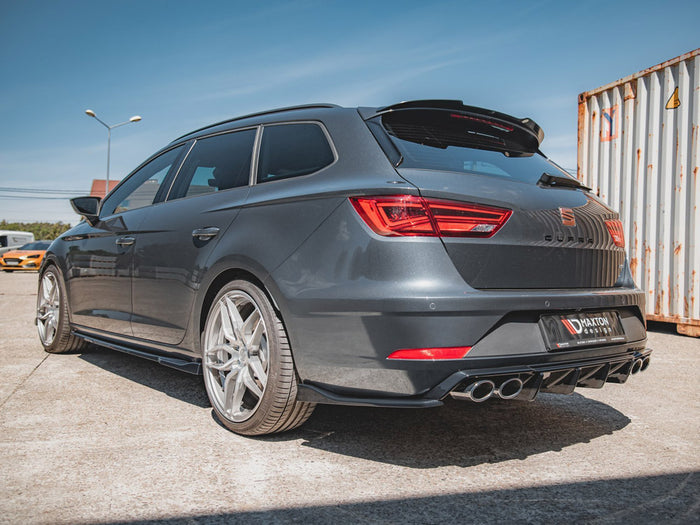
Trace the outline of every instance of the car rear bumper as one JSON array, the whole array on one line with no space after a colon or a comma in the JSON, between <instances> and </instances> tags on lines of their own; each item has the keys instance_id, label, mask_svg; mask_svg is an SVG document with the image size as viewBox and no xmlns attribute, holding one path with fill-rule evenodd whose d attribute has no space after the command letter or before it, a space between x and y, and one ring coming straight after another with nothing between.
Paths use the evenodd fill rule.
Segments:
<instances>
[{"instance_id":1,"label":"car rear bumper","mask_svg":"<svg viewBox=\"0 0 700 525\"><path fill-rule=\"evenodd\" d=\"M575 388L601 388L607 383L625 383L630 376L646 370L649 365L652 351L648 349L630 350L623 346L611 350L623 350L621 354L602 358L557 362L551 362L545 359L525 365L507 366L492 368L467 368L454 372L423 395L403 397L387 397L340 394L312 384L299 385L298 400L318 403L398 408L426 408L439 406L446 397L482 402L492 397L526 401L533 401L539 393L572 394Z\"/></svg>"},{"instance_id":2,"label":"car rear bumper","mask_svg":"<svg viewBox=\"0 0 700 525\"><path fill-rule=\"evenodd\" d=\"M400 397L423 396L458 371L471 377L478 371L504 368L529 370L529 367L584 362L591 360L631 359L635 352L643 352L646 344L646 334L642 312L644 297L640 290L631 288L599 290L521 290L477 291L450 295L376 299L338 300L322 298L312 300L284 302L282 312L289 334L295 361L302 382L339 395L353 397ZM538 322L541 314L610 311L618 312L627 337L626 343L550 351L546 348ZM390 354L401 349L456 347L467 346L472 348L464 358L455 360L408 360L386 359ZM361 296L361 287L357 287L353 293Z\"/></svg>"}]
</instances>

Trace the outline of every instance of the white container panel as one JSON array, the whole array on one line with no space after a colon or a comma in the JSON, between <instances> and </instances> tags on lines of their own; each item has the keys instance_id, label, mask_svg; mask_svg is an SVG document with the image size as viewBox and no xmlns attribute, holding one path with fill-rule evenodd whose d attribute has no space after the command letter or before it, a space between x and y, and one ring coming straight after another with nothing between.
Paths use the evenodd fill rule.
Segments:
<instances>
[{"instance_id":1,"label":"white container panel","mask_svg":"<svg viewBox=\"0 0 700 525\"><path fill-rule=\"evenodd\" d=\"M700 144L700 48L686 54L579 96L578 151L578 178L619 213L623 223L630 266L636 283L647 292L646 315L651 319L678 323L681 330L700 333L700 244L697 239L700 235L700 190L697 179Z\"/></svg>"}]
</instances>

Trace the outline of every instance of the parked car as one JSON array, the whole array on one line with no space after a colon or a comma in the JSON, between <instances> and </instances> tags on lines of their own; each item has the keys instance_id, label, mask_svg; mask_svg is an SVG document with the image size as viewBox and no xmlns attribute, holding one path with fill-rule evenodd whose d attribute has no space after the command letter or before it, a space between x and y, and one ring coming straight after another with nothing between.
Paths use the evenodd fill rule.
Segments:
<instances>
[{"instance_id":1,"label":"parked car","mask_svg":"<svg viewBox=\"0 0 700 525\"><path fill-rule=\"evenodd\" d=\"M6 272L12 272L17 270L28 271L39 271L42 261L46 251L52 242L43 240L28 243L14 250L4 253L0 258L0 269Z\"/></svg>"},{"instance_id":2,"label":"parked car","mask_svg":"<svg viewBox=\"0 0 700 525\"><path fill-rule=\"evenodd\" d=\"M606 382L622 383L649 364L643 308L644 296L631 280L619 216L538 150L544 134L537 123L455 101L423 100L376 108L346 108L321 104L280 109L232 119L186 134L156 153L121 182L101 203L94 196L72 199L73 208L86 219L52 243L41 269L37 321L40 338L47 352L82 350L90 342L202 375L214 411L225 427L242 434L263 434L293 429L309 418L316 403L393 407L436 407L448 396L479 402L491 398L533 400L539 392L571 394L575 387L601 388Z\"/></svg>"},{"instance_id":3,"label":"parked car","mask_svg":"<svg viewBox=\"0 0 700 525\"><path fill-rule=\"evenodd\" d=\"M30 232L15 231L9 230L0 230L0 255L26 244L35 240L34 234Z\"/></svg>"}]
</instances>

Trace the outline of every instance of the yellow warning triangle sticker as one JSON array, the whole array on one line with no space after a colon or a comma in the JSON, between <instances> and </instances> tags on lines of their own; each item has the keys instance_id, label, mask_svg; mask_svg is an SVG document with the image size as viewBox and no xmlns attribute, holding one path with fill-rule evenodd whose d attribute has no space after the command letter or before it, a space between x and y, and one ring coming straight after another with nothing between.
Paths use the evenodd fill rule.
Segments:
<instances>
[{"instance_id":1,"label":"yellow warning triangle sticker","mask_svg":"<svg viewBox=\"0 0 700 525\"><path fill-rule=\"evenodd\" d=\"M679 107L681 103L678 94L678 87L676 87L673 93L666 104L665 108L668 109L674 109Z\"/></svg>"}]
</instances>

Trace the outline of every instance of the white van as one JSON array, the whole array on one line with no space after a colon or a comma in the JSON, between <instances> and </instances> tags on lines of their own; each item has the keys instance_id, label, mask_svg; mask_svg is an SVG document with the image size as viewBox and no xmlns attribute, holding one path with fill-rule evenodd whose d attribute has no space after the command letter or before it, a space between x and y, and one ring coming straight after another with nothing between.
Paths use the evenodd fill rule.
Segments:
<instances>
[{"instance_id":1,"label":"white van","mask_svg":"<svg viewBox=\"0 0 700 525\"><path fill-rule=\"evenodd\" d=\"M33 234L29 232L14 231L6 230L0 230L0 255L9 251L20 247L23 245L34 241L35 239Z\"/></svg>"}]
</instances>

